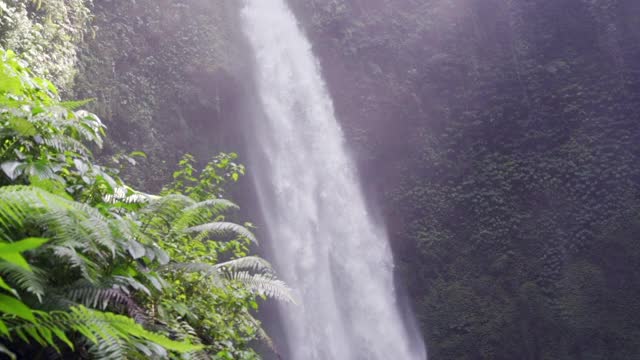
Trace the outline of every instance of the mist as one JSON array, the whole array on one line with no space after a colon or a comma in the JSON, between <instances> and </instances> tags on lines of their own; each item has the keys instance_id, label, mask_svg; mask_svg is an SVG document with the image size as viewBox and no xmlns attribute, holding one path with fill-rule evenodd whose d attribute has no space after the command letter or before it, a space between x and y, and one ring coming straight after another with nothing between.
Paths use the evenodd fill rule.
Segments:
<instances>
[{"instance_id":1,"label":"mist","mask_svg":"<svg viewBox=\"0 0 640 360\"><path fill-rule=\"evenodd\" d=\"M0 256L0 298L9 301L0 305L1 353L18 358L130 358L141 357L173 358L337 360L419 359L564 360L633 359L640 353L640 167L640 2L631 0L149 0L0 0L0 232L12 255ZM104 316L132 323L117 329L77 325Z\"/></svg>"}]
</instances>

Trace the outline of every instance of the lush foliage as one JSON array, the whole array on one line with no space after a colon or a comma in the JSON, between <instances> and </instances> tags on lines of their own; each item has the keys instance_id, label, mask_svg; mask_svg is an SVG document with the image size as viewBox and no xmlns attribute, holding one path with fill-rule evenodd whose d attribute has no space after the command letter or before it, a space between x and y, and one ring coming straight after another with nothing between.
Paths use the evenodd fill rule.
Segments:
<instances>
[{"instance_id":1,"label":"lush foliage","mask_svg":"<svg viewBox=\"0 0 640 360\"><path fill-rule=\"evenodd\" d=\"M49 82L32 75L11 51L1 51L0 75L0 163L2 170L0 185L0 331L2 338L1 352L22 358L74 357L87 358L184 358L253 359L258 356L249 348L249 342L259 337L269 340L250 312L258 308L258 298L274 297L291 302L289 288L275 277L268 263L256 257L247 256L249 244L256 240L247 228L227 220L225 214L237 206L219 197L228 182L236 181L245 169L233 161L235 154L217 156L201 172L194 169L191 157L185 157L174 181L160 197L141 193L124 185L116 170L96 165L88 145L101 146L104 127L95 115L75 109L84 102L60 102L56 88Z\"/></svg>"},{"instance_id":2,"label":"lush foliage","mask_svg":"<svg viewBox=\"0 0 640 360\"><path fill-rule=\"evenodd\" d=\"M78 46L87 33L92 33L89 23L91 19L90 6L92 0L1 0L0 5L0 46L13 49L32 64L32 70L39 76L48 78L58 86L66 88L70 86L75 73L75 66L77 59Z\"/></svg>"},{"instance_id":3,"label":"lush foliage","mask_svg":"<svg viewBox=\"0 0 640 360\"><path fill-rule=\"evenodd\" d=\"M91 9L94 17L95 37L87 37L81 47L74 90L77 97L97 99L88 107L110 125L110 137L106 139L104 154L109 155L139 149L149 155L144 167L130 167L123 175L127 182L147 191L158 191L169 181L172 167L184 153L190 153L201 159L207 158L213 149L238 148L240 135L240 121L235 94L239 93L240 83L233 77L242 63L239 51L240 28L231 9L237 7L238 2L226 0L196 0L190 1L160 0L114 0L110 1L95 1Z\"/></svg>"}]
</instances>

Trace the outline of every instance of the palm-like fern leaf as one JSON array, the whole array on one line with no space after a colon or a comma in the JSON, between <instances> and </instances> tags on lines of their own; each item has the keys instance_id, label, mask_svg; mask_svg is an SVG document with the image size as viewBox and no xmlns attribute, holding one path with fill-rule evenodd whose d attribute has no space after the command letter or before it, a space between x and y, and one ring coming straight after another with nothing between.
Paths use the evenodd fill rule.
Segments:
<instances>
[{"instance_id":1,"label":"palm-like fern leaf","mask_svg":"<svg viewBox=\"0 0 640 360\"><path fill-rule=\"evenodd\" d=\"M43 144L57 151L62 153L68 151L80 154L84 156L89 156L90 150L83 144L79 141L75 139L61 135L44 138L41 140Z\"/></svg>"},{"instance_id":2,"label":"palm-like fern leaf","mask_svg":"<svg viewBox=\"0 0 640 360\"><path fill-rule=\"evenodd\" d=\"M240 208L237 205L230 201L225 199L209 199L186 207L181 211L180 216L175 219L173 223L173 231L180 232L187 228L197 225L209 222L214 218L229 210L236 210Z\"/></svg>"},{"instance_id":3,"label":"palm-like fern leaf","mask_svg":"<svg viewBox=\"0 0 640 360\"><path fill-rule=\"evenodd\" d=\"M249 290L259 295L263 295L288 302L295 303L291 289L282 281L276 278L270 265L266 260L256 257L245 257L214 265L202 263L175 263L168 266L169 268L176 269L188 272L199 272L211 276L217 286L223 285L222 280L239 282ZM245 270L251 270L258 271L258 273L252 273Z\"/></svg>"},{"instance_id":4,"label":"palm-like fern leaf","mask_svg":"<svg viewBox=\"0 0 640 360\"><path fill-rule=\"evenodd\" d=\"M102 310L106 310L110 307L124 307L128 315L139 323L144 323L147 319L145 312L135 301L129 293L122 289L116 286L110 287L97 287L85 281L82 281L75 286L65 289L67 299L81 305L91 308Z\"/></svg>"},{"instance_id":5,"label":"palm-like fern leaf","mask_svg":"<svg viewBox=\"0 0 640 360\"><path fill-rule=\"evenodd\" d=\"M270 263L266 260L256 256L247 256L214 265L217 269L224 270L236 271L241 270L250 270L254 271L263 272L273 273L273 269Z\"/></svg>"},{"instance_id":6,"label":"palm-like fern leaf","mask_svg":"<svg viewBox=\"0 0 640 360\"><path fill-rule=\"evenodd\" d=\"M237 210L240 208L236 204L228 200L224 199L211 199L202 201L192 205L184 209L185 211L196 210L194 209L205 208L211 210L215 216L216 215L225 212L229 210Z\"/></svg>"},{"instance_id":7,"label":"palm-like fern leaf","mask_svg":"<svg viewBox=\"0 0 640 360\"><path fill-rule=\"evenodd\" d=\"M154 238L163 234L165 235L170 233L174 227L174 222L182 215L183 209L196 203L189 197L177 194L173 194L149 200L146 205L141 209L140 214L143 223L141 235Z\"/></svg>"},{"instance_id":8,"label":"palm-like fern leaf","mask_svg":"<svg viewBox=\"0 0 640 360\"><path fill-rule=\"evenodd\" d=\"M83 99L85 100L81 100L65 101L58 104L68 110L75 110L80 108L81 107L94 101L96 99Z\"/></svg>"},{"instance_id":9,"label":"palm-like fern leaf","mask_svg":"<svg viewBox=\"0 0 640 360\"><path fill-rule=\"evenodd\" d=\"M123 202L129 204L140 204L155 200L159 198L158 196L147 194L142 192L136 191L128 187L118 187L114 189L113 194L109 194L104 197L104 201L108 203L112 203Z\"/></svg>"},{"instance_id":10,"label":"palm-like fern leaf","mask_svg":"<svg viewBox=\"0 0 640 360\"><path fill-rule=\"evenodd\" d=\"M228 277L232 280L242 283L246 287L255 293L288 302L295 303L291 290L283 281L279 280L272 274L254 274L244 271L237 272L229 272Z\"/></svg>"},{"instance_id":11,"label":"palm-like fern leaf","mask_svg":"<svg viewBox=\"0 0 640 360\"><path fill-rule=\"evenodd\" d=\"M3 319L8 326L9 332L16 335L26 342L34 340L42 346L56 346L56 339L65 343L73 349L74 347L67 334L71 332L77 332L84 336L91 343L131 349L138 349L138 347L154 343L167 350L183 353L199 350L201 346L185 342L173 341L162 335L148 331L132 319L125 316L88 309L82 306L74 307L68 312L34 312L37 319L34 323L12 318Z\"/></svg>"},{"instance_id":12,"label":"palm-like fern leaf","mask_svg":"<svg viewBox=\"0 0 640 360\"><path fill-rule=\"evenodd\" d=\"M180 214L181 211L185 208L195 204L196 202L192 199L186 196L178 194L172 194L153 199L148 204L143 210L144 213L151 214L157 214L170 215L172 219Z\"/></svg>"},{"instance_id":13,"label":"palm-like fern leaf","mask_svg":"<svg viewBox=\"0 0 640 360\"><path fill-rule=\"evenodd\" d=\"M195 233L204 232L211 234L209 235L218 236L226 236L230 234L235 234L248 239L257 244L257 240L253 233L246 228L240 225L234 223L226 222L212 222L205 224L195 226L185 229L185 232L190 233L197 232Z\"/></svg>"},{"instance_id":14,"label":"palm-like fern leaf","mask_svg":"<svg viewBox=\"0 0 640 360\"><path fill-rule=\"evenodd\" d=\"M44 271L32 266L30 270L9 262L0 261L0 275L10 283L17 289L23 290L36 296L40 301L45 293L45 280Z\"/></svg>"},{"instance_id":15,"label":"palm-like fern leaf","mask_svg":"<svg viewBox=\"0 0 640 360\"><path fill-rule=\"evenodd\" d=\"M109 219L105 218L98 210L85 204L75 202L52 194L40 189L26 186L5 186L0 189L0 229L5 240L10 241L15 238L19 238L24 229L40 230L45 237L52 239L51 244L76 249L80 252L102 258L106 255L105 250L114 257L120 240L115 238Z\"/></svg>"}]
</instances>

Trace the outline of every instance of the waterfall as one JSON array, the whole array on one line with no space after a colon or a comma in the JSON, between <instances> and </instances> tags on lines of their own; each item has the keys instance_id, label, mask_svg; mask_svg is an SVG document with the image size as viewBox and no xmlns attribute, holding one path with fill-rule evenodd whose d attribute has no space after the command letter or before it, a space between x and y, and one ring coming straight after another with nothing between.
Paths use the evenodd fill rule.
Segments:
<instances>
[{"instance_id":1,"label":"waterfall","mask_svg":"<svg viewBox=\"0 0 640 360\"><path fill-rule=\"evenodd\" d=\"M385 229L369 215L354 164L347 154L343 133L335 116L333 105L310 45L284 0L245 0L241 14L243 29L255 54L255 73L258 97L264 116L255 120L256 144L264 168L255 176L262 209L274 249L274 262L278 272L296 292L297 304L285 306L282 312L290 360L353 360L426 359L424 347L408 329L400 313L393 282L393 262Z\"/></svg>"}]
</instances>

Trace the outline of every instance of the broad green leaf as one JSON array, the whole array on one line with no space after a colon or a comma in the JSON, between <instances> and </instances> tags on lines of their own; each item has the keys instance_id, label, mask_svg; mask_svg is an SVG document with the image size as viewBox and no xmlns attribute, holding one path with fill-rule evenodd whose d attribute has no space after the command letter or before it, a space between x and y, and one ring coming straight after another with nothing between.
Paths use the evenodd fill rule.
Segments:
<instances>
[{"instance_id":1,"label":"broad green leaf","mask_svg":"<svg viewBox=\"0 0 640 360\"><path fill-rule=\"evenodd\" d=\"M52 327L51 330L57 337L73 350L74 349L74 345L73 344L62 330L58 328L54 327Z\"/></svg>"},{"instance_id":2,"label":"broad green leaf","mask_svg":"<svg viewBox=\"0 0 640 360\"><path fill-rule=\"evenodd\" d=\"M21 301L13 297L1 294L0 295L0 311L9 314L14 315L35 324L36 320L31 309L27 306Z\"/></svg>"},{"instance_id":3,"label":"broad green leaf","mask_svg":"<svg viewBox=\"0 0 640 360\"><path fill-rule=\"evenodd\" d=\"M0 256L7 253L22 252L34 249L39 247L46 243L49 239L41 238L37 238L33 237L31 238L27 238L16 242L10 243L0 243Z\"/></svg>"},{"instance_id":4,"label":"broad green leaf","mask_svg":"<svg viewBox=\"0 0 640 360\"><path fill-rule=\"evenodd\" d=\"M11 335L10 334L9 330L6 325L1 319L0 321L0 334L7 336ZM0 348L0 352L4 352L1 350ZM2 346L1 343L0 346Z\"/></svg>"},{"instance_id":5,"label":"broad green leaf","mask_svg":"<svg viewBox=\"0 0 640 360\"><path fill-rule=\"evenodd\" d=\"M9 93L14 94L21 93L22 88L22 84L19 77L18 77L13 74L7 73L6 68L0 66L0 93Z\"/></svg>"},{"instance_id":6,"label":"broad green leaf","mask_svg":"<svg viewBox=\"0 0 640 360\"><path fill-rule=\"evenodd\" d=\"M36 176L29 177L29 181L31 185L44 190L48 192L62 197L68 200L74 199L67 193L65 188L65 184L57 180L51 179L44 179L40 177Z\"/></svg>"},{"instance_id":7,"label":"broad green leaf","mask_svg":"<svg viewBox=\"0 0 640 360\"><path fill-rule=\"evenodd\" d=\"M14 289L9 286L4 280L1 276L0 278L0 288L4 289L10 292L15 295L17 295Z\"/></svg>"},{"instance_id":8,"label":"broad green leaf","mask_svg":"<svg viewBox=\"0 0 640 360\"><path fill-rule=\"evenodd\" d=\"M130 153L129 156L134 157L138 157L147 158L147 154L141 151L134 151Z\"/></svg>"},{"instance_id":9,"label":"broad green leaf","mask_svg":"<svg viewBox=\"0 0 640 360\"><path fill-rule=\"evenodd\" d=\"M20 253L26 251L34 249L39 247L48 241L47 239L39 238L29 238L12 243L0 243L0 258L6 261L21 267L30 271L30 267L28 263Z\"/></svg>"}]
</instances>

